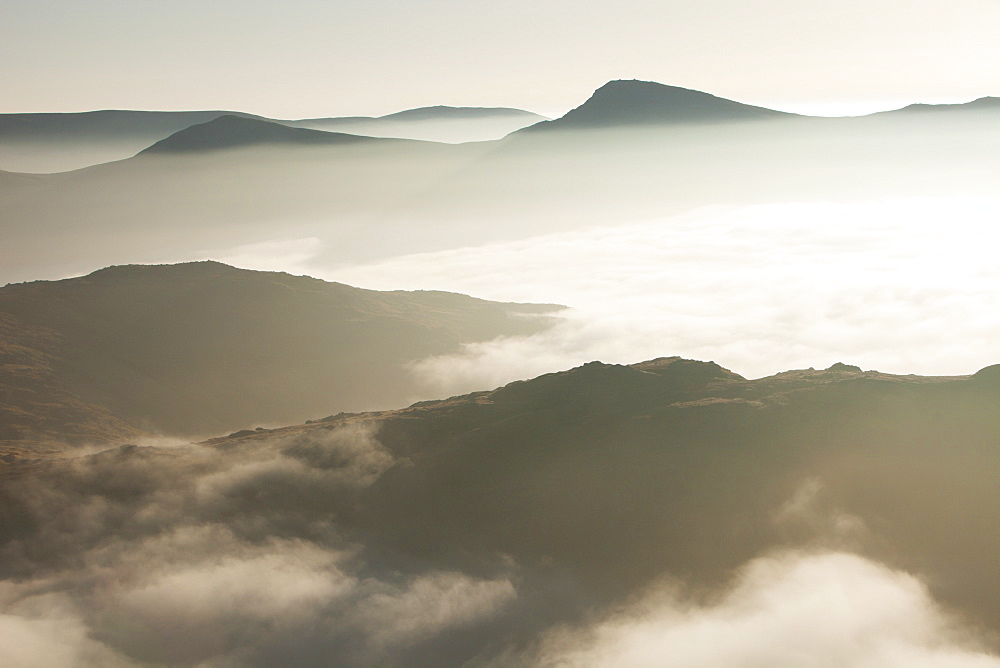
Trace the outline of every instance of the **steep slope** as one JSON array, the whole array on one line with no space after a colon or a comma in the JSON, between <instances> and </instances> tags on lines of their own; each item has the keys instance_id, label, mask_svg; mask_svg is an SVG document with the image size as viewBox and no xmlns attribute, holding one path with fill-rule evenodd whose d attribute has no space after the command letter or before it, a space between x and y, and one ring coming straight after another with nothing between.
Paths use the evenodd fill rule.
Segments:
<instances>
[{"instance_id":1,"label":"steep slope","mask_svg":"<svg viewBox=\"0 0 1000 668\"><path fill-rule=\"evenodd\" d=\"M76 402L99 408L104 421L167 435L211 434L242 428L258 422L281 423L323 414L332 408L351 410L399 404L420 390L407 373L406 364L428 355L456 350L461 343L537 331L548 325L546 319L533 317L555 309L550 306L498 304L451 293L429 292L377 292L285 274L240 270L213 261L177 265L111 267L77 279L9 285L0 290L0 316L4 317L3 345L18 373L5 382L7 402L4 439L67 436L79 440L79 431L31 409L47 402L69 407L68 395ZM37 379L30 396L21 379L30 377ZM96 428L87 435L101 441L105 433ZM24 419L12 418L20 410Z\"/></svg>"}]
</instances>

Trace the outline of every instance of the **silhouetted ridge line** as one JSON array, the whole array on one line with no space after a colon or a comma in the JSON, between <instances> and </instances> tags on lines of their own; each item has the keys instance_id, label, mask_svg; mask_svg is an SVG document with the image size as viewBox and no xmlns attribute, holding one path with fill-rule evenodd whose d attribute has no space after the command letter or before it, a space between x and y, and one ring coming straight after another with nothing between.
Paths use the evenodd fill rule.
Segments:
<instances>
[{"instance_id":1,"label":"silhouetted ridge line","mask_svg":"<svg viewBox=\"0 0 1000 668\"><path fill-rule=\"evenodd\" d=\"M917 114L974 111L991 111L1000 112L1000 98L988 96L964 103L940 104L917 103L908 105L899 109L891 110L870 115L879 116L893 114Z\"/></svg>"},{"instance_id":2,"label":"silhouetted ridge line","mask_svg":"<svg viewBox=\"0 0 1000 668\"><path fill-rule=\"evenodd\" d=\"M792 117L797 115L736 102L699 91L652 82L633 80L614 80L597 89L587 101L558 119L533 125L519 132L564 129L583 129L638 125L724 122Z\"/></svg>"}]
</instances>

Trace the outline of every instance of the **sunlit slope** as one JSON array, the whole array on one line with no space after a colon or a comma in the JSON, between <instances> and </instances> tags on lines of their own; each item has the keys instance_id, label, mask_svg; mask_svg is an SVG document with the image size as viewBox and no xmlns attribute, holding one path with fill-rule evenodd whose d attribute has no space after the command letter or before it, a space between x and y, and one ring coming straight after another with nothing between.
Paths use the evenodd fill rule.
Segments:
<instances>
[{"instance_id":1,"label":"sunlit slope","mask_svg":"<svg viewBox=\"0 0 1000 668\"><path fill-rule=\"evenodd\" d=\"M540 316L556 307L502 304L444 292L376 292L289 274L239 270L214 261L176 265L110 267L80 278L10 285L0 290L0 315L3 319L2 349L10 375L5 377L4 439L111 441L139 430L168 435L208 435L256 425L298 421L337 410L354 410L392 406L412 400L420 387L407 371L407 363L426 356L457 350L461 343L542 330L550 322ZM92 428L74 427L70 411L83 405L93 407Z\"/></svg>"}]
</instances>

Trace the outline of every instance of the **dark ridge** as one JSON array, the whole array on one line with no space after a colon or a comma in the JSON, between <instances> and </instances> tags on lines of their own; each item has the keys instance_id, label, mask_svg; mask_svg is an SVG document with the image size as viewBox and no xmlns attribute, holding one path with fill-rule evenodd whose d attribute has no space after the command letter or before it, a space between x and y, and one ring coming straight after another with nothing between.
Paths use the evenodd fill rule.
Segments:
<instances>
[{"instance_id":1,"label":"dark ridge","mask_svg":"<svg viewBox=\"0 0 1000 668\"><path fill-rule=\"evenodd\" d=\"M536 124L519 132L561 129L589 129L641 125L730 122L795 117L796 115L737 102L702 92L653 82L630 80L616 80L603 85L584 103L558 119Z\"/></svg>"},{"instance_id":2,"label":"dark ridge","mask_svg":"<svg viewBox=\"0 0 1000 668\"><path fill-rule=\"evenodd\" d=\"M261 145L310 145L314 146L345 145L379 141L401 141L397 140L383 140L346 134L289 127L276 123L230 115L226 115L205 123L192 126L179 131L143 150L139 154L191 153Z\"/></svg>"}]
</instances>

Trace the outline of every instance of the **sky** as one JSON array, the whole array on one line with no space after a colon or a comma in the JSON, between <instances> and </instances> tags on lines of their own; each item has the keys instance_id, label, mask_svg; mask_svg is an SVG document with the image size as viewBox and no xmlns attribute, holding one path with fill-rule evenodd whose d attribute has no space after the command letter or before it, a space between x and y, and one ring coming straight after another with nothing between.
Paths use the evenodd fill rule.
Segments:
<instances>
[{"instance_id":1,"label":"sky","mask_svg":"<svg viewBox=\"0 0 1000 668\"><path fill-rule=\"evenodd\" d=\"M579 104L595 89L610 79L637 78L698 89L745 102L811 114L849 115L902 106L912 102L960 102L1000 93L995 67L1000 60L1000 3L996 0L751 0L703 0L699 2L624 0L613 3L573 0L496 0L487 4L462 0L371 0L367 2L178 0L167 3L144 0L6 0L0 7L0 112L78 111L111 108L150 109L232 109L281 118L348 115L379 115L427 105L511 106L555 116Z\"/></svg>"}]
</instances>

